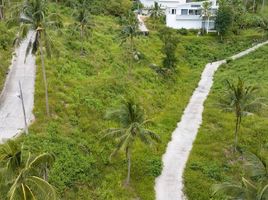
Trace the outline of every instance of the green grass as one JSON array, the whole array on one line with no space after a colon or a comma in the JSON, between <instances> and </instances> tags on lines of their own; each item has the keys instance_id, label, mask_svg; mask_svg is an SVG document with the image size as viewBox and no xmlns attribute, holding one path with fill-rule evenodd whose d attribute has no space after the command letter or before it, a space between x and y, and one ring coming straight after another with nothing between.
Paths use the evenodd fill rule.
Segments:
<instances>
[{"instance_id":1,"label":"green grass","mask_svg":"<svg viewBox=\"0 0 268 200\"><path fill-rule=\"evenodd\" d=\"M66 28L61 32L53 31L49 32L59 53L50 60L46 60L46 65L49 88L50 106L52 114L51 118L47 118L45 112L44 91L39 57L37 60L38 66L36 82L35 105L34 112L36 119L30 129L30 134L24 140L24 147L33 152L53 152L56 156L56 161L50 172L50 181L57 189L62 199L75 199L126 200L138 198L146 200L154 199L154 181L161 171L161 157L176 125L192 93L198 82L204 66L207 62L225 58L250 46L254 42L263 40L262 32L254 31L243 33L239 36L232 36L222 43L214 36L195 37L195 35L181 36L177 55L179 59L178 72L169 78L164 78L155 73L149 66L152 62L160 66L163 55L161 53L162 43L156 30L152 31L148 37L139 36L136 40L137 49L146 57L141 60L135 62L131 74L128 65L129 60L124 45L120 45L121 41L119 37L121 28L118 19L110 16L93 16L93 23L92 34L84 44L86 55L80 56L81 43L79 41L79 35ZM106 142L100 142L101 130L117 125L102 118L107 109L119 105L123 96L134 96L146 110L147 116L156 123L149 128L160 134L163 142L154 149L150 149L137 142L133 154L131 184L127 188L123 186L127 167L123 152L110 162L108 158L113 148L113 144ZM59 7L52 4L51 8L64 15L63 17L65 25L72 23L71 10L63 6Z\"/></svg>"},{"instance_id":2,"label":"green grass","mask_svg":"<svg viewBox=\"0 0 268 200\"><path fill-rule=\"evenodd\" d=\"M230 79L236 82L238 75L246 81L248 85L254 85L258 87L258 96L268 98L268 88L267 84L268 76L268 45L245 57L222 66L216 74L214 84L211 92L205 104L205 109L203 115L203 123L200 129L189 158L184 175L185 179L185 187L189 200L204 200L209 199L211 192L211 186L216 183L227 181L239 181L243 173L241 162L241 158L237 155L232 154L232 146L234 142L234 136L235 118L233 113L228 113L224 112L216 105L221 97L226 87L226 79ZM242 126L239 136L239 148L251 151L256 153L268 142L267 131L268 127L267 112L267 107L263 107L261 112L252 116L245 117L242 122Z\"/></svg>"}]
</instances>

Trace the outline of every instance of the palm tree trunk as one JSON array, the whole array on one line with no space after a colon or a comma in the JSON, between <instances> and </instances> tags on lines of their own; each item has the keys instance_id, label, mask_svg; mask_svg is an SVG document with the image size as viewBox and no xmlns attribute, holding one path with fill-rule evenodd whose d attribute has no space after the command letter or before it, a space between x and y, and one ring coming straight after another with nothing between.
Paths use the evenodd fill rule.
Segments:
<instances>
[{"instance_id":1,"label":"palm tree trunk","mask_svg":"<svg viewBox=\"0 0 268 200\"><path fill-rule=\"evenodd\" d=\"M236 119L236 124L235 133L234 148L235 153L237 150L238 138L238 134L240 123L240 118L237 114Z\"/></svg>"},{"instance_id":2,"label":"palm tree trunk","mask_svg":"<svg viewBox=\"0 0 268 200\"><path fill-rule=\"evenodd\" d=\"M83 51L84 49L83 44L84 40L83 42L84 33L83 35L84 31L84 27L82 25L81 27L80 35L81 39L81 48L80 52L81 50L80 54L83 55Z\"/></svg>"},{"instance_id":3,"label":"palm tree trunk","mask_svg":"<svg viewBox=\"0 0 268 200\"><path fill-rule=\"evenodd\" d=\"M40 42L39 40L40 48L41 59L42 67L43 78L45 90L45 94L46 108L47 116L50 116L49 104L48 95L48 90L47 83L46 72L45 68L44 59L43 48L41 40Z\"/></svg>"},{"instance_id":4,"label":"palm tree trunk","mask_svg":"<svg viewBox=\"0 0 268 200\"><path fill-rule=\"evenodd\" d=\"M25 130L26 136L28 133L28 128L26 114L24 102L23 94L20 80L19 82L20 96L21 101L22 105L23 114L24 120Z\"/></svg>"},{"instance_id":5,"label":"palm tree trunk","mask_svg":"<svg viewBox=\"0 0 268 200\"><path fill-rule=\"evenodd\" d=\"M209 31L209 24L210 20L208 16L207 25L207 35Z\"/></svg>"},{"instance_id":6,"label":"palm tree trunk","mask_svg":"<svg viewBox=\"0 0 268 200\"><path fill-rule=\"evenodd\" d=\"M253 13L255 13L255 10L256 0L253 0Z\"/></svg>"},{"instance_id":7,"label":"palm tree trunk","mask_svg":"<svg viewBox=\"0 0 268 200\"><path fill-rule=\"evenodd\" d=\"M3 0L0 0L0 20L4 19L4 4Z\"/></svg>"},{"instance_id":8,"label":"palm tree trunk","mask_svg":"<svg viewBox=\"0 0 268 200\"><path fill-rule=\"evenodd\" d=\"M131 167L131 154L129 149L127 149L127 153L128 167L128 171L126 184L128 185L130 181L130 177Z\"/></svg>"}]
</instances>

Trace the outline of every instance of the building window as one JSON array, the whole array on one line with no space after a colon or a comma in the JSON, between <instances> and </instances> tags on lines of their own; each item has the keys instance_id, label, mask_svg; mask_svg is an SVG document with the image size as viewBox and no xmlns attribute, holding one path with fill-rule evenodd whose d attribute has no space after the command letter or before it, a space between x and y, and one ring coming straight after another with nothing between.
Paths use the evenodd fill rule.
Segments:
<instances>
[{"instance_id":1,"label":"building window","mask_svg":"<svg viewBox=\"0 0 268 200\"><path fill-rule=\"evenodd\" d=\"M201 10L189 10L189 15L201 15Z\"/></svg>"},{"instance_id":2,"label":"building window","mask_svg":"<svg viewBox=\"0 0 268 200\"><path fill-rule=\"evenodd\" d=\"M188 9L181 9L181 15L188 15Z\"/></svg>"},{"instance_id":3,"label":"building window","mask_svg":"<svg viewBox=\"0 0 268 200\"><path fill-rule=\"evenodd\" d=\"M171 14L176 14L176 9L171 9Z\"/></svg>"}]
</instances>

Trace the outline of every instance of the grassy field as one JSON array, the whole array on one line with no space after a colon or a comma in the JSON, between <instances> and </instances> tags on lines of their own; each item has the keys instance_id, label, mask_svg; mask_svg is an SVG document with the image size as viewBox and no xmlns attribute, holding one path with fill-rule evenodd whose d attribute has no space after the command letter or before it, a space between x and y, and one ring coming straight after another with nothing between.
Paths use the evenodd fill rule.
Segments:
<instances>
[{"instance_id":1,"label":"grassy field","mask_svg":"<svg viewBox=\"0 0 268 200\"><path fill-rule=\"evenodd\" d=\"M268 88L267 84L268 76L268 45L245 57L222 66L216 74L213 88L209 97L205 104L205 109L203 115L203 123L200 129L190 156L184 176L185 180L186 192L190 200L202 200L209 199L211 193L210 189L213 183L228 181L235 181L239 182L243 173L240 155L231 153L232 146L234 141L234 133L235 121L234 114L224 112L216 105L223 94L226 87L226 79L236 81L238 76L244 79L248 85L254 85L258 87L258 97L263 97L268 98ZM239 146L241 149L248 150L255 153L259 152L261 148L267 147L268 137L267 133L268 125L268 107L264 107L261 112L252 116L245 117L243 121L239 137Z\"/></svg>"},{"instance_id":2,"label":"grassy field","mask_svg":"<svg viewBox=\"0 0 268 200\"><path fill-rule=\"evenodd\" d=\"M121 44L120 35L121 27L118 19L110 16L92 16L93 24L91 36L84 43L85 55L80 55L81 44L78 32L74 33L71 29L66 27L61 31L50 31L50 35L59 53L46 62L50 101L50 106L52 113L51 118L47 118L45 112L44 91L39 56L37 60L38 65L37 74L34 112L36 119L30 129L30 134L24 139L24 148L36 153L45 151L52 152L56 155L56 161L50 172L50 181L57 189L62 199L76 199L125 200L138 198L145 200L154 200L154 181L161 171L161 157L164 152L172 132L180 118L183 111L192 93L198 82L204 66L207 62L225 58L250 46L254 43L263 40L263 31L246 31L238 36L231 36L222 43L213 35L198 37L192 33L187 36L180 36L180 40L177 55L179 60L177 73L167 79L159 75L148 66L153 63L160 65L163 56L161 52L162 43L157 31L152 31L148 37L141 36L134 40L138 50L145 56L141 59L135 62L133 67L130 71L128 65L129 61L125 46ZM106 142L100 142L102 130L115 124L105 120L103 116L107 110L120 104L123 96L133 96L145 109L148 117L156 123L149 128L161 135L162 143L154 149L147 148L136 142L133 154L131 184L127 188L123 186L127 167L123 152L110 162L108 158L113 148L113 144ZM74 23L70 17L73 11L63 6L57 6L53 3L49 9L56 10L63 15L65 26Z\"/></svg>"}]
</instances>

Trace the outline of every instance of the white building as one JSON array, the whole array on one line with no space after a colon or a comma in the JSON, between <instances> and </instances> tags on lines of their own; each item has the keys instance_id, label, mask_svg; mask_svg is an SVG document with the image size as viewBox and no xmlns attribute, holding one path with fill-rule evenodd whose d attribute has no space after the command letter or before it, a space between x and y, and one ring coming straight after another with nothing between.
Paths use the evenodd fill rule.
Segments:
<instances>
[{"instance_id":1,"label":"white building","mask_svg":"<svg viewBox=\"0 0 268 200\"><path fill-rule=\"evenodd\" d=\"M215 29L215 20L214 22L216 12L218 8L218 6L216 0L209 0L211 3L211 9L210 11L211 15L209 19L205 19L205 15L204 17L202 11L202 6L204 2L189 2L189 0L141 0L145 7L152 7L154 4L154 2L158 2L158 4L166 10L166 26L169 27L176 29L182 29L180 28L191 29L205 29L208 31Z\"/></svg>"},{"instance_id":2,"label":"white building","mask_svg":"<svg viewBox=\"0 0 268 200\"><path fill-rule=\"evenodd\" d=\"M169 7L175 7L179 5L179 4L186 3L186 0L140 0L140 1L144 6L146 8L150 8L154 6L154 2L157 2L159 6L160 6L164 9L168 8Z\"/></svg>"},{"instance_id":3,"label":"white building","mask_svg":"<svg viewBox=\"0 0 268 200\"><path fill-rule=\"evenodd\" d=\"M206 29L211 30L215 29L215 20L214 22L216 12L218 8L218 7L215 0L209 2L211 2L211 8L210 13L211 15L209 19L205 16L203 16L202 11L202 6L203 2L193 2L181 4L175 7L168 7L166 13L166 25L169 27L177 29L185 28L186 29L199 29L203 28Z\"/></svg>"}]
</instances>

